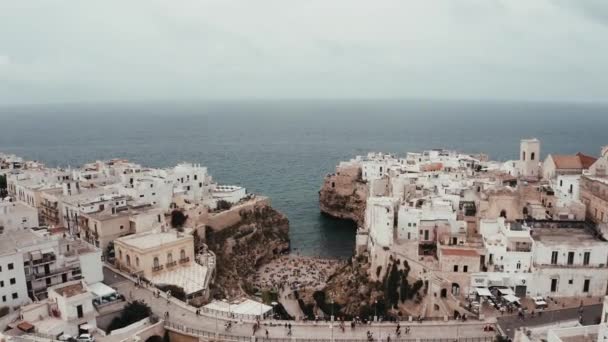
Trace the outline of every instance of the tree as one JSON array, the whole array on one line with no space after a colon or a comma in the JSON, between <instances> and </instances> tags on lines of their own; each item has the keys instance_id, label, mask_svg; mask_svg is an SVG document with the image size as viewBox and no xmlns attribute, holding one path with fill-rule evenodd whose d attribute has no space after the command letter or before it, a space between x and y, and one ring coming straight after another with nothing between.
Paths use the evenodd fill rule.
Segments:
<instances>
[{"instance_id":1,"label":"tree","mask_svg":"<svg viewBox=\"0 0 608 342\"><path fill-rule=\"evenodd\" d=\"M181 210L172 210L171 217L171 226L174 228L182 228L188 218L188 216L184 214Z\"/></svg>"},{"instance_id":2,"label":"tree","mask_svg":"<svg viewBox=\"0 0 608 342\"><path fill-rule=\"evenodd\" d=\"M136 300L127 304L119 317L115 317L109 325L108 330L111 331L122 328L148 317L152 314L151 308L145 303L141 301Z\"/></svg>"},{"instance_id":3,"label":"tree","mask_svg":"<svg viewBox=\"0 0 608 342\"><path fill-rule=\"evenodd\" d=\"M409 299L410 286L407 279L407 274L403 272L400 287L400 297L402 304L405 300Z\"/></svg>"},{"instance_id":4,"label":"tree","mask_svg":"<svg viewBox=\"0 0 608 342\"><path fill-rule=\"evenodd\" d=\"M398 269L397 264L394 263L387 274L385 280L385 293L386 303L389 308L397 305L399 298L398 288L399 290L399 281L401 277Z\"/></svg>"},{"instance_id":5,"label":"tree","mask_svg":"<svg viewBox=\"0 0 608 342\"><path fill-rule=\"evenodd\" d=\"M229 210L232 206L233 205L229 202L225 200L218 200L216 203L216 209L221 211L225 210Z\"/></svg>"},{"instance_id":6,"label":"tree","mask_svg":"<svg viewBox=\"0 0 608 342\"><path fill-rule=\"evenodd\" d=\"M172 297L173 297L182 301L186 301L186 294L183 288L179 286L173 285L159 285L156 287L160 289L160 290L165 292L170 291Z\"/></svg>"},{"instance_id":7,"label":"tree","mask_svg":"<svg viewBox=\"0 0 608 342\"><path fill-rule=\"evenodd\" d=\"M8 195L7 188L7 180L6 175L0 175L0 198L3 198L7 196Z\"/></svg>"}]
</instances>

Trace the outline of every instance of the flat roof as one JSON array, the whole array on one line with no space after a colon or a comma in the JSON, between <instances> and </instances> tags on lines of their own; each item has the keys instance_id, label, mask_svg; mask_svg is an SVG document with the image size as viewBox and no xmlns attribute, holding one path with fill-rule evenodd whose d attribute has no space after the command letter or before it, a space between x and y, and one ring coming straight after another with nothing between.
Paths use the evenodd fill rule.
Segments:
<instances>
[{"instance_id":1,"label":"flat roof","mask_svg":"<svg viewBox=\"0 0 608 342\"><path fill-rule=\"evenodd\" d=\"M441 248L441 252L443 255L450 256L464 256L475 257L479 256L479 254L476 250L470 249L466 249L446 248Z\"/></svg>"},{"instance_id":2,"label":"flat roof","mask_svg":"<svg viewBox=\"0 0 608 342\"><path fill-rule=\"evenodd\" d=\"M87 292L82 283L78 282L80 283L74 284L72 284L61 287L54 288L53 290L62 296L67 298L82 294Z\"/></svg>"},{"instance_id":3,"label":"flat roof","mask_svg":"<svg viewBox=\"0 0 608 342\"><path fill-rule=\"evenodd\" d=\"M29 229L23 230L16 230L9 233L5 233L0 235L0 254L8 254L14 252L19 249L25 247L36 245L40 243L48 241L48 240L35 233Z\"/></svg>"},{"instance_id":4,"label":"flat roof","mask_svg":"<svg viewBox=\"0 0 608 342\"><path fill-rule=\"evenodd\" d=\"M129 246L144 250L157 247L161 245L188 239L190 234L184 233L178 233L176 230L171 232L148 232L132 235L125 236L117 239L117 241Z\"/></svg>"},{"instance_id":5,"label":"flat roof","mask_svg":"<svg viewBox=\"0 0 608 342\"><path fill-rule=\"evenodd\" d=\"M582 244L605 243L585 228L531 228L531 237L538 242L548 244L569 244L578 245Z\"/></svg>"}]
</instances>

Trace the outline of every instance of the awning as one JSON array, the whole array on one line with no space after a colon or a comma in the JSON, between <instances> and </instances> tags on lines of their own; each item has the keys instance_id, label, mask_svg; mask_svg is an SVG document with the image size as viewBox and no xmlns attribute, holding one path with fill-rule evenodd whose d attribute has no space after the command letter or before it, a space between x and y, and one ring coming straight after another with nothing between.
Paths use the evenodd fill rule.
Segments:
<instances>
[{"instance_id":1,"label":"awning","mask_svg":"<svg viewBox=\"0 0 608 342\"><path fill-rule=\"evenodd\" d=\"M33 260L37 260L42 259L42 255L40 251L32 251L31 253L30 251L31 259Z\"/></svg>"},{"instance_id":2,"label":"awning","mask_svg":"<svg viewBox=\"0 0 608 342\"><path fill-rule=\"evenodd\" d=\"M502 297L502 298L509 302L519 302L519 298L513 295L509 294Z\"/></svg>"},{"instance_id":3,"label":"awning","mask_svg":"<svg viewBox=\"0 0 608 342\"><path fill-rule=\"evenodd\" d=\"M55 252L56 251L52 248L48 248L41 250L41 253L44 254L54 254Z\"/></svg>"},{"instance_id":4,"label":"awning","mask_svg":"<svg viewBox=\"0 0 608 342\"><path fill-rule=\"evenodd\" d=\"M516 294L509 288L498 288L498 291L504 296L510 295L514 296Z\"/></svg>"},{"instance_id":5,"label":"awning","mask_svg":"<svg viewBox=\"0 0 608 342\"><path fill-rule=\"evenodd\" d=\"M478 287L477 286L476 291L479 296L489 297L492 297L492 295L488 288L482 287Z\"/></svg>"},{"instance_id":6,"label":"awning","mask_svg":"<svg viewBox=\"0 0 608 342\"><path fill-rule=\"evenodd\" d=\"M88 286L89 291L97 298L106 297L112 295L116 293L116 290L100 282L96 283L95 283Z\"/></svg>"}]
</instances>

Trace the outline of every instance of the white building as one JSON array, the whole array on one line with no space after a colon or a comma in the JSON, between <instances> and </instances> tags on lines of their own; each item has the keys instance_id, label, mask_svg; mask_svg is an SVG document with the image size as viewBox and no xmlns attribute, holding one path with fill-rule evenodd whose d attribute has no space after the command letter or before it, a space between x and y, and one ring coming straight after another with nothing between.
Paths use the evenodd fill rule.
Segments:
<instances>
[{"instance_id":1,"label":"white building","mask_svg":"<svg viewBox=\"0 0 608 342\"><path fill-rule=\"evenodd\" d=\"M394 231L396 214L395 210L397 206L398 199L390 197L370 197L367 201L365 221L366 227L369 232L370 242L375 245L387 247L392 245L394 240Z\"/></svg>"},{"instance_id":2,"label":"white building","mask_svg":"<svg viewBox=\"0 0 608 342\"><path fill-rule=\"evenodd\" d=\"M38 213L37 209L35 208L20 202L0 201L0 234L7 232L29 228L37 227L39 226Z\"/></svg>"},{"instance_id":3,"label":"white building","mask_svg":"<svg viewBox=\"0 0 608 342\"><path fill-rule=\"evenodd\" d=\"M0 296L1 302L7 305L18 305L28 302L32 299L38 299L47 298L47 287L67 282L74 279L82 279L89 283L95 283L103 280L101 257L101 251L81 241L72 239L64 239L61 234L53 235L45 229L35 230L28 229L14 232L0 236L0 250L2 254L0 258Z\"/></svg>"},{"instance_id":4,"label":"white building","mask_svg":"<svg viewBox=\"0 0 608 342\"><path fill-rule=\"evenodd\" d=\"M541 177L540 170L540 141L535 138L531 139L522 139L520 143L520 174L524 177Z\"/></svg>"}]
</instances>

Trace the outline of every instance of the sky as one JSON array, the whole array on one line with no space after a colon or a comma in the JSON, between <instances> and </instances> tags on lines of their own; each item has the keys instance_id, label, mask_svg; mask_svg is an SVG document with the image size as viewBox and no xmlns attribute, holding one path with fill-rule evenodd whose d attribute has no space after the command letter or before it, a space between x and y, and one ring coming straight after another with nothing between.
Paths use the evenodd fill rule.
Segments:
<instances>
[{"instance_id":1,"label":"sky","mask_svg":"<svg viewBox=\"0 0 608 342\"><path fill-rule=\"evenodd\" d=\"M168 100L334 98L408 98L602 102L608 100L608 0L461 0L457 1L357 0L115 0L93 1L42 0L30 1L0 0L0 104Z\"/></svg>"}]
</instances>

